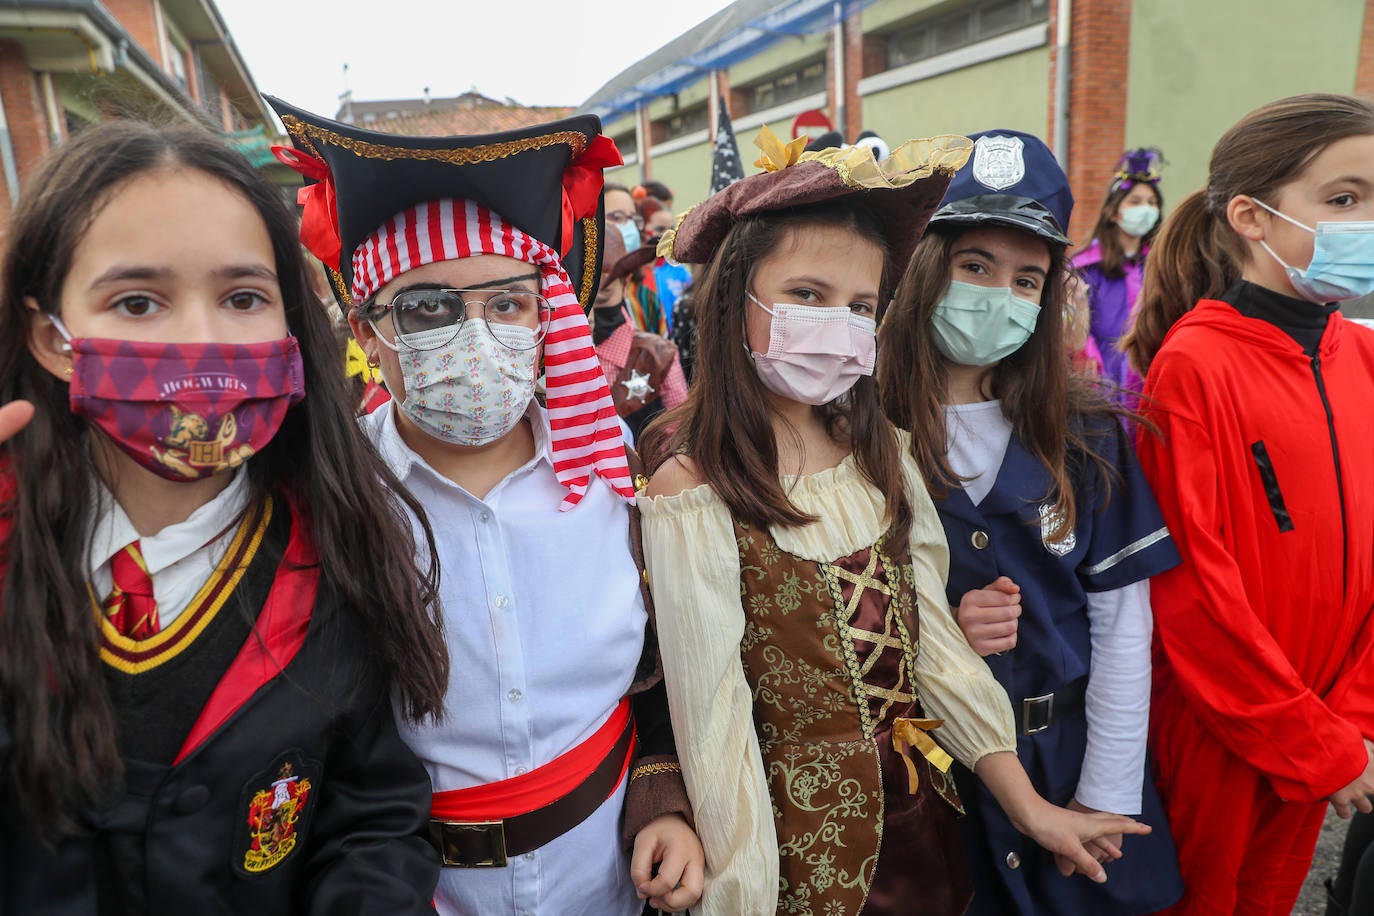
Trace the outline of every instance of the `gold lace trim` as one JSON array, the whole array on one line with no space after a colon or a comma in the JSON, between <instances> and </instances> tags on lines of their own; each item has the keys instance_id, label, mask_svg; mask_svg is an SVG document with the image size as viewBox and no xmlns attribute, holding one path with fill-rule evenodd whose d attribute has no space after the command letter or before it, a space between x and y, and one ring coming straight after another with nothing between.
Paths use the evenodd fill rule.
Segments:
<instances>
[{"instance_id":1,"label":"gold lace trim","mask_svg":"<svg viewBox=\"0 0 1374 916\"><path fill-rule=\"evenodd\" d=\"M634 768L629 776L631 781L644 777L674 773L680 774L682 770L680 764L674 763L660 762L662 763L647 764Z\"/></svg>"},{"instance_id":2,"label":"gold lace trim","mask_svg":"<svg viewBox=\"0 0 1374 916\"><path fill-rule=\"evenodd\" d=\"M456 165L465 165L496 161L525 151L565 144L571 148L573 159L582 154L587 144L586 135L578 131L562 131L545 135L476 146L447 149L418 149L406 148L347 137L329 129L304 122L292 115L282 117L283 124L293 138L303 142L318 140L339 147L364 158L386 160L406 159L441 162Z\"/></svg>"}]
</instances>

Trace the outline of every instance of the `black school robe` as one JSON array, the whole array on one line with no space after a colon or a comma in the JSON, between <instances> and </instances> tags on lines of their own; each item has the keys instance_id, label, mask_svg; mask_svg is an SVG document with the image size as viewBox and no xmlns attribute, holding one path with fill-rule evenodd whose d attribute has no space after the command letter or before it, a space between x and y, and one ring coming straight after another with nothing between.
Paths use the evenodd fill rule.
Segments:
<instances>
[{"instance_id":1,"label":"black school robe","mask_svg":"<svg viewBox=\"0 0 1374 916\"><path fill-rule=\"evenodd\" d=\"M366 639L320 578L313 548L284 501L276 500L269 518L254 508L228 551L247 564L241 578L215 579L164 632L180 636L149 658L106 638L102 654L116 702L126 774L106 805L82 815L89 832L48 849L18 816L11 785L0 789L0 914L158 914L428 914L440 864L421 834L428 815L431 788L425 771L397 734L387 684L365 663ZM0 772L9 753L10 736L0 721ZM140 691L138 679L150 675L164 680Z\"/></svg>"}]
</instances>

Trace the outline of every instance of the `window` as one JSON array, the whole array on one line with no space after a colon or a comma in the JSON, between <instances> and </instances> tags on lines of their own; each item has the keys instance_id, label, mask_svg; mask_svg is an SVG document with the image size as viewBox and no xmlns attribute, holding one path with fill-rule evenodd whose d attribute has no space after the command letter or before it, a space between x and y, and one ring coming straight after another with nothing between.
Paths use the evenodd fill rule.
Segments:
<instances>
[{"instance_id":1,"label":"window","mask_svg":"<svg viewBox=\"0 0 1374 916\"><path fill-rule=\"evenodd\" d=\"M704 105L674 114L664 121L663 140L671 140L707 129L709 121L709 107Z\"/></svg>"},{"instance_id":2,"label":"window","mask_svg":"<svg viewBox=\"0 0 1374 916\"><path fill-rule=\"evenodd\" d=\"M982 0L964 6L953 12L926 18L889 33L887 47L887 65L889 70L1047 20L1048 16L1048 0Z\"/></svg>"},{"instance_id":3,"label":"window","mask_svg":"<svg viewBox=\"0 0 1374 916\"><path fill-rule=\"evenodd\" d=\"M751 111L761 111L796 100L826 90L826 62L822 59L808 64L799 69L784 73L753 85L751 89Z\"/></svg>"},{"instance_id":4,"label":"window","mask_svg":"<svg viewBox=\"0 0 1374 916\"><path fill-rule=\"evenodd\" d=\"M614 141L623 158L627 159L637 154L637 139L634 131L613 138Z\"/></svg>"}]
</instances>

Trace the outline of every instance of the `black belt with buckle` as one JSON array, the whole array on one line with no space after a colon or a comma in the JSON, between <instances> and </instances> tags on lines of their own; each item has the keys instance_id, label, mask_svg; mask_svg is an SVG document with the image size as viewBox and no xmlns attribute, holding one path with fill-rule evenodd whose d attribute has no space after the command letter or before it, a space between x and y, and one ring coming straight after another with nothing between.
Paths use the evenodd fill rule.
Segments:
<instances>
[{"instance_id":1,"label":"black belt with buckle","mask_svg":"<svg viewBox=\"0 0 1374 916\"><path fill-rule=\"evenodd\" d=\"M634 734L632 717L613 748L591 774L573 790L555 801L534 811L502 820L473 822L431 819L429 823L429 841L440 854L444 866L461 867L506 867L510 858L534 851L569 831L585 820L603 804L619 783Z\"/></svg>"},{"instance_id":2,"label":"black belt with buckle","mask_svg":"<svg viewBox=\"0 0 1374 916\"><path fill-rule=\"evenodd\" d=\"M1024 736L1037 734L1046 730L1056 721L1083 711L1087 678L1081 678L1053 693L1022 699L1019 704L1013 703L1013 710L1019 735Z\"/></svg>"}]
</instances>

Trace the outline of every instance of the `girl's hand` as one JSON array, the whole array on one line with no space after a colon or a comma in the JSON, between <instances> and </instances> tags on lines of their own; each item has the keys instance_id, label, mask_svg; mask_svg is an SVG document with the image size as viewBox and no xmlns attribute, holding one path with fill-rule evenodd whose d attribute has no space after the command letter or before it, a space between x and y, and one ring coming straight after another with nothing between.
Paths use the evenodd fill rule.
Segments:
<instances>
[{"instance_id":1,"label":"girl's hand","mask_svg":"<svg viewBox=\"0 0 1374 916\"><path fill-rule=\"evenodd\" d=\"M1338 816L1347 820L1357 811L1367 814L1374 812L1374 807L1371 803L1371 797L1374 793L1374 743L1366 739L1364 743L1367 755L1367 762L1364 770L1355 781L1329 796L1329 800L1335 809Z\"/></svg>"},{"instance_id":2,"label":"girl's hand","mask_svg":"<svg viewBox=\"0 0 1374 916\"><path fill-rule=\"evenodd\" d=\"M680 912L700 901L704 883L704 850L697 836L680 814L669 814L653 819L636 835L631 863L631 875L641 899L648 899L651 906L661 910Z\"/></svg>"},{"instance_id":3,"label":"girl's hand","mask_svg":"<svg viewBox=\"0 0 1374 916\"><path fill-rule=\"evenodd\" d=\"M969 591L963 596L955 613L955 618L969 644L982 657L1013 649L1017 643L1018 619L1021 613L1019 586L1006 576L1002 576L985 588Z\"/></svg>"},{"instance_id":4,"label":"girl's hand","mask_svg":"<svg viewBox=\"0 0 1374 916\"><path fill-rule=\"evenodd\" d=\"M17 400L0 407L0 443L7 441L24 428L30 421L34 414L34 407L29 401Z\"/></svg>"},{"instance_id":5,"label":"girl's hand","mask_svg":"<svg viewBox=\"0 0 1374 916\"><path fill-rule=\"evenodd\" d=\"M1106 883L1107 874L1093 852L1100 850L1106 853L1108 862L1120 858L1120 836L1124 834L1143 835L1152 832L1150 827L1125 816L1101 813L1089 813L1057 807L1041 800L1034 813L1023 823L1013 821L1018 830L1055 855L1055 860L1061 874L1068 876L1076 871L1097 883ZM1112 837L1116 838L1116 843L1108 842Z\"/></svg>"},{"instance_id":6,"label":"girl's hand","mask_svg":"<svg viewBox=\"0 0 1374 916\"><path fill-rule=\"evenodd\" d=\"M1099 863L1105 863L1120 858L1123 854L1121 850L1123 835L1118 833L1104 836L1084 843L1084 845ZM1055 855L1056 864L1063 874L1070 874L1075 870L1073 864L1066 857ZM1066 806L1068 810L1088 814L1102 813L1095 809L1089 808L1074 799Z\"/></svg>"}]
</instances>

